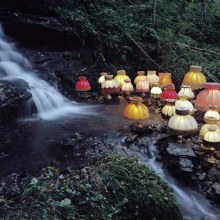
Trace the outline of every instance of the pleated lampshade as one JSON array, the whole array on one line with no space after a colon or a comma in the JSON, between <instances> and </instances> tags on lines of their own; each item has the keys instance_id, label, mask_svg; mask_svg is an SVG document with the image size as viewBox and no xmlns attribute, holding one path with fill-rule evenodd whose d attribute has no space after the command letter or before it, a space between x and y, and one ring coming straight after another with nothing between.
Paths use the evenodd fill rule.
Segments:
<instances>
[{"instance_id":1,"label":"pleated lampshade","mask_svg":"<svg viewBox=\"0 0 220 220\"><path fill-rule=\"evenodd\" d=\"M140 80L146 80L147 78L147 76L146 76L144 71L138 71L137 74L138 76L135 77L134 84L135 84Z\"/></svg>"},{"instance_id":2,"label":"pleated lampshade","mask_svg":"<svg viewBox=\"0 0 220 220\"><path fill-rule=\"evenodd\" d=\"M192 98L193 100L195 96L191 88L191 86L186 85L182 85L181 88L180 92L179 90L178 96L183 96L187 97L187 98L192 100Z\"/></svg>"},{"instance_id":3,"label":"pleated lampshade","mask_svg":"<svg viewBox=\"0 0 220 220\"><path fill-rule=\"evenodd\" d=\"M209 110L209 105L218 106L217 110L219 113L220 109L220 93L219 88L220 90L220 84L218 83L206 83L205 85L205 89L203 90L197 95L195 105L196 109L197 109L204 112Z\"/></svg>"},{"instance_id":4,"label":"pleated lampshade","mask_svg":"<svg viewBox=\"0 0 220 220\"><path fill-rule=\"evenodd\" d=\"M148 81L150 86L153 86L151 85L159 83L159 78L156 74L156 71L150 70L151 71L147 71L147 75L146 78L147 76L147 81Z\"/></svg>"},{"instance_id":5,"label":"pleated lampshade","mask_svg":"<svg viewBox=\"0 0 220 220\"><path fill-rule=\"evenodd\" d=\"M202 75L201 68L201 66L190 66L190 70L184 77L183 84L186 85L190 85L192 89L192 90L196 90L199 89L204 88L204 84L206 83L206 78L203 73Z\"/></svg>"}]
</instances>

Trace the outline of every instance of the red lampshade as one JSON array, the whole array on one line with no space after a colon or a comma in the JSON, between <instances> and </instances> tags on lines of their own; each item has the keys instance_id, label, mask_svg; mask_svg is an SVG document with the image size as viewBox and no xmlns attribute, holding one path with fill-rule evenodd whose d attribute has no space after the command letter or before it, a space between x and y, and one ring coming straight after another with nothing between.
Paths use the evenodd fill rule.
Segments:
<instances>
[{"instance_id":1,"label":"red lampshade","mask_svg":"<svg viewBox=\"0 0 220 220\"><path fill-rule=\"evenodd\" d=\"M175 88L173 84L171 84L166 86L165 85L165 90L163 91L161 95L161 99L165 100L166 99L172 99L176 100L178 96L177 91L176 93Z\"/></svg>"},{"instance_id":2,"label":"red lampshade","mask_svg":"<svg viewBox=\"0 0 220 220\"><path fill-rule=\"evenodd\" d=\"M82 76L80 76L79 79L75 85L75 89L78 91L87 91L91 89L91 87L89 83L86 79L86 77Z\"/></svg>"},{"instance_id":3,"label":"red lampshade","mask_svg":"<svg viewBox=\"0 0 220 220\"><path fill-rule=\"evenodd\" d=\"M219 88L220 90L220 84L218 83L206 83L205 85L205 89L198 94L196 100L195 105L196 109L200 110L204 112L208 110L209 109L209 105L212 105L217 106L217 110L220 111L220 93Z\"/></svg>"}]
</instances>

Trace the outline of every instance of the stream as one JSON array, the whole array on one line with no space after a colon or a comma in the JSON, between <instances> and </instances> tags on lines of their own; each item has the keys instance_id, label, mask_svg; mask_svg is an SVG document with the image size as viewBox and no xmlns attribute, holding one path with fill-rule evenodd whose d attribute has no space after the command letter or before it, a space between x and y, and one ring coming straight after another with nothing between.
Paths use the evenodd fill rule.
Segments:
<instances>
[{"instance_id":1,"label":"stream","mask_svg":"<svg viewBox=\"0 0 220 220\"><path fill-rule=\"evenodd\" d=\"M83 151L78 150L78 154L72 155L69 150L63 149L61 141L75 134L84 133L88 136L99 136L103 134L128 129L129 124L133 123L126 120L123 116L123 110L126 102L122 100L119 103L102 105L88 105L81 104L68 100L58 91L45 81L41 79L32 71L31 66L27 59L20 54L16 49L13 43L9 43L0 26L0 79L12 81L16 79L24 80L28 84L37 113L27 117L22 117L16 121L0 125L0 176L6 176L12 173L22 173L35 174L44 167L54 163L58 163L62 166L70 164L77 168L86 160L83 157ZM139 160L145 164L170 185L173 189L185 220L186 219L192 219L197 220L201 219L214 220L220 219L220 210L212 205L199 193L181 186L173 179L169 175L165 174L160 164L155 161L157 153L154 143L160 136L147 137L147 143L151 143L150 150L148 153L139 149L133 150L125 150L126 154L131 156L138 155ZM145 124L161 123L162 120L159 114L154 114L150 119L143 122ZM111 141L118 141L122 137L115 137L116 139ZM116 146L120 147L120 140Z\"/></svg>"}]
</instances>

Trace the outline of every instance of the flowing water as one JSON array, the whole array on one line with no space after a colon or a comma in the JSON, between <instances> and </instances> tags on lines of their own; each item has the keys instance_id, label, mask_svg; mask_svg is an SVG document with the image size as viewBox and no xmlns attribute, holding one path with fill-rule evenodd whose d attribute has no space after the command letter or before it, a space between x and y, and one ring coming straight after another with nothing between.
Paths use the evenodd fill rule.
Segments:
<instances>
[{"instance_id":1,"label":"flowing water","mask_svg":"<svg viewBox=\"0 0 220 220\"><path fill-rule=\"evenodd\" d=\"M0 142L0 175L7 175L13 172L26 172L31 173L31 171L38 170L46 166L52 161L59 161L66 164L67 159L64 152L60 146L60 141L77 132L84 132L87 134L99 135L108 132L128 127L128 123L122 116L123 110L125 103L121 103L117 105L104 105L96 108L72 102L67 99L55 88L37 76L32 70L31 65L26 58L21 55L16 49L14 44L7 41L7 40L0 25L0 79L12 81L19 79L23 80L28 84L30 93L32 94L32 100L27 103L27 109L29 109L28 105L32 105L33 101L37 111L36 117L22 119L11 124L0 126L0 133L1 137ZM169 176L164 174L160 164L155 161L157 152L154 143L157 137L153 137L150 141L152 143L150 152L147 153L136 150L140 160L153 170L172 187L174 191L185 219L201 220L199 219L215 220L220 219L220 211L209 203L201 194L190 189L187 189L180 186ZM147 123L153 123L161 121L160 117L156 116L150 119ZM81 163L77 161L80 157L76 155L69 158L76 163ZM127 152L129 155L133 152Z\"/></svg>"},{"instance_id":2,"label":"flowing water","mask_svg":"<svg viewBox=\"0 0 220 220\"><path fill-rule=\"evenodd\" d=\"M1 24L0 27L0 79L3 80L13 81L18 79L26 82L32 95L32 99L37 110L37 117L46 120L53 120L71 114L73 115L84 114L86 115L91 114L91 107L86 106L82 106L74 102L71 102L67 99L55 88L45 81L39 78L31 69L31 65L26 58L19 53L16 49L14 44L8 42L4 33Z\"/></svg>"}]
</instances>

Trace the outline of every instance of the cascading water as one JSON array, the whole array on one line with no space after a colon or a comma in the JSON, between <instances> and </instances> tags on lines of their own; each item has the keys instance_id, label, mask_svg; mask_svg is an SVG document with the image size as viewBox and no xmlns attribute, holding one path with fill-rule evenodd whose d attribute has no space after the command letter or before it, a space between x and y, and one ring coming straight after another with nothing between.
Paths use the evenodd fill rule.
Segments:
<instances>
[{"instance_id":1,"label":"cascading water","mask_svg":"<svg viewBox=\"0 0 220 220\"><path fill-rule=\"evenodd\" d=\"M157 152L157 148L154 144L159 137L155 136L146 138L145 143L151 143L149 146L148 151L140 151L140 149L136 149L132 150L130 149L126 151L126 154L130 156L137 155L140 162L144 164L152 170L161 178L168 183L168 184L173 190L183 216L183 220L216 220L220 219L220 210L212 205L204 196L197 192L191 189L186 188L181 186L169 175L165 174L161 164L156 161Z\"/></svg>"},{"instance_id":2,"label":"cascading water","mask_svg":"<svg viewBox=\"0 0 220 220\"><path fill-rule=\"evenodd\" d=\"M83 106L73 102L71 102L66 98L58 91L47 82L37 77L32 71L31 66L27 59L18 52L16 50L14 44L8 42L4 34L2 26L0 24L0 79L3 80L13 81L16 80L21 80L25 81L28 85L30 93L32 94L32 98L38 112L37 116L42 119L49 120L57 119L59 117L71 114L87 114L90 112L87 106Z\"/></svg>"}]
</instances>

